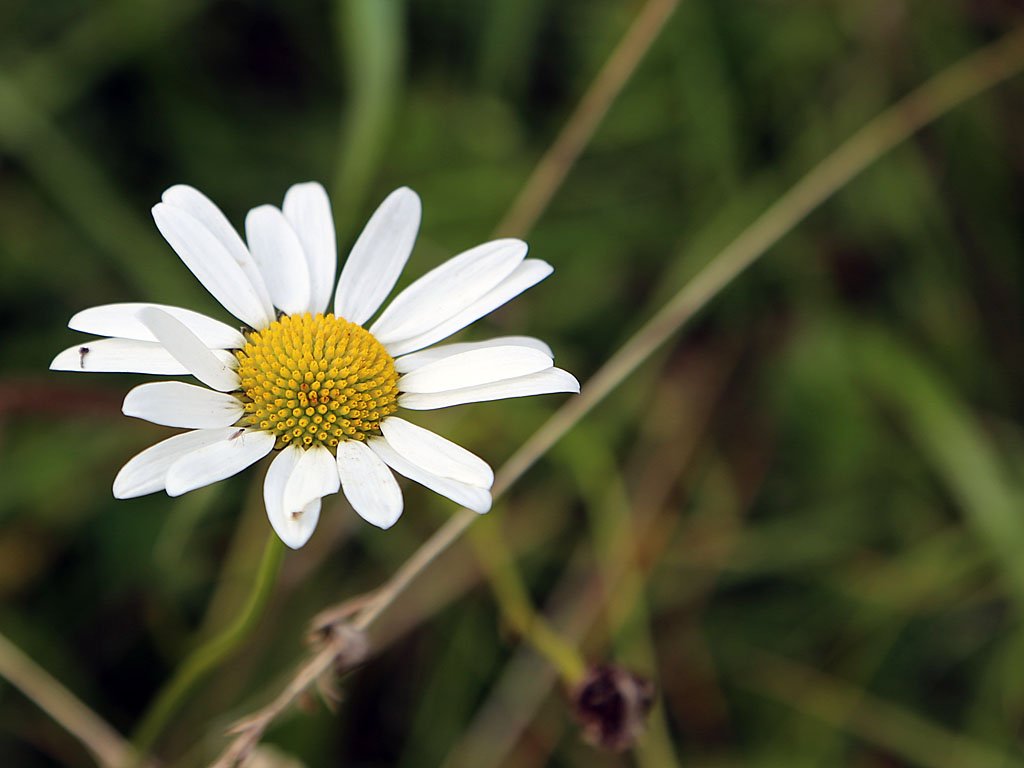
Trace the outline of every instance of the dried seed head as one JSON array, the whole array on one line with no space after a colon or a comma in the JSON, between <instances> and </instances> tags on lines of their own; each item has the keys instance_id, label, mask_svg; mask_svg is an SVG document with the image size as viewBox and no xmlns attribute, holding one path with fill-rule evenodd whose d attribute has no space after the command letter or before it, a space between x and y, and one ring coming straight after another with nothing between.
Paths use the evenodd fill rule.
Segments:
<instances>
[{"instance_id":1,"label":"dried seed head","mask_svg":"<svg viewBox=\"0 0 1024 768\"><path fill-rule=\"evenodd\" d=\"M575 715L582 725L584 738L590 743L608 750L619 752L632 746L643 729L645 720L654 700L654 686L652 682L618 666L602 665L590 668L582 681L570 693Z\"/></svg>"}]
</instances>

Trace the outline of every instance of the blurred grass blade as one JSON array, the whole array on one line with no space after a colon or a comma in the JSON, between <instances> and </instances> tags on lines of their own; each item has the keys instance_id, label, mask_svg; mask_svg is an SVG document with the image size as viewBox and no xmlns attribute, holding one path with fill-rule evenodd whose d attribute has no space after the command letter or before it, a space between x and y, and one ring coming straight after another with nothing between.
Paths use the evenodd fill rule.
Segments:
<instances>
[{"instance_id":1,"label":"blurred grass blade","mask_svg":"<svg viewBox=\"0 0 1024 768\"><path fill-rule=\"evenodd\" d=\"M48 714L79 741L93 756L102 768L116 768L127 765L135 756L128 744L118 733L42 667L25 654L5 637L0 634L0 675Z\"/></svg>"},{"instance_id":2,"label":"blurred grass blade","mask_svg":"<svg viewBox=\"0 0 1024 768\"><path fill-rule=\"evenodd\" d=\"M404 59L403 16L401 4L396 0L338 0L336 7L337 38L347 91L340 149L335 170L332 196L340 223L341 238L352 238L353 223L361 218L361 208L390 136L401 84L401 70Z\"/></svg>"},{"instance_id":3,"label":"blurred grass blade","mask_svg":"<svg viewBox=\"0 0 1024 768\"><path fill-rule=\"evenodd\" d=\"M82 152L4 76L0 73L0 148L20 157L40 186L73 221L109 256L140 291L140 299L160 300L169 303L183 303L182 298L195 294L186 287L192 280L173 256L169 248L161 254L159 236L154 228L146 229L138 215L118 193L116 185L88 155Z\"/></svg>"},{"instance_id":4,"label":"blurred grass blade","mask_svg":"<svg viewBox=\"0 0 1024 768\"><path fill-rule=\"evenodd\" d=\"M806 667L757 649L745 648L741 650L746 660L734 680L740 686L786 703L809 716L849 732L902 758L912 765L930 768L1022 768L1021 759L1005 755L986 745L945 729L913 712L873 696L854 686Z\"/></svg>"},{"instance_id":5,"label":"blurred grass blade","mask_svg":"<svg viewBox=\"0 0 1024 768\"><path fill-rule=\"evenodd\" d=\"M524 66L524 62L532 61L546 7L544 0L497 0L490 5L488 18L481 36L478 57L478 79L485 89L499 92L506 89L519 95L530 73L531 66Z\"/></svg>"},{"instance_id":6,"label":"blurred grass blade","mask_svg":"<svg viewBox=\"0 0 1024 768\"><path fill-rule=\"evenodd\" d=\"M52 113L83 97L94 84L129 58L144 52L161 43L210 4L210 0L115 0L97 4L94 11L50 45L26 57L13 71L12 78L22 92L31 94L39 109Z\"/></svg>"},{"instance_id":7,"label":"blurred grass blade","mask_svg":"<svg viewBox=\"0 0 1024 768\"><path fill-rule=\"evenodd\" d=\"M852 348L858 376L890 406L895 410L917 448L945 484L964 513L968 525L996 556L1020 612L1024 612L1024 513L996 450L982 430L970 408L953 391L939 372L932 369L912 350L884 331L861 327L852 334Z\"/></svg>"}]
</instances>

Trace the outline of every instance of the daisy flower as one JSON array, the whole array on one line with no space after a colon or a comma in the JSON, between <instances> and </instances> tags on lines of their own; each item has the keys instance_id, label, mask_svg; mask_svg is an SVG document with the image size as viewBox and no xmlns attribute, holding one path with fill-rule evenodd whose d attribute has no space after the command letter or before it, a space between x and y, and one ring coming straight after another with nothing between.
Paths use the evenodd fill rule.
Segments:
<instances>
[{"instance_id":1,"label":"daisy flower","mask_svg":"<svg viewBox=\"0 0 1024 768\"><path fill-rule=\"evenodd\" d=\"M141 384L127 393L122 412L154 423L190 430L161 441L132 458L114 478L113 495L127 499L163 490L173 497L232 476L274 452L263 486L269 522L286 546L299 549L309 539L319 519L322 497L341 490L360 517L384 529L395 523L404 508L401 491L392 470L482 514L490 508L493 473L487 463L462 447L395 414L400 410L429 410L465 403L558 392L579 392L575 377L554 366L551 348L535 337L509 336L478 342L437 344L550 275L552 267L541 259L526 259L527 245L518 239L492 240L453 257L401 291L372 323L368 323L391 292L413 248L421 217L419 196L406 187L392 192L374 213L351 249L335 288L337 263L334 225L328 195L319 183L303 183L290 187L280 208L266 204L250 210L244 222L247 245L215 204L192 186L171 186L152 210L158 230L205 288L244 326L240 329L188 309L158 304L120 303L89 308L71 317L69 328L102 337L62 351L50 365L53 370L190 375L206 386L174 381Z\"/></svg>"}]
</instances>

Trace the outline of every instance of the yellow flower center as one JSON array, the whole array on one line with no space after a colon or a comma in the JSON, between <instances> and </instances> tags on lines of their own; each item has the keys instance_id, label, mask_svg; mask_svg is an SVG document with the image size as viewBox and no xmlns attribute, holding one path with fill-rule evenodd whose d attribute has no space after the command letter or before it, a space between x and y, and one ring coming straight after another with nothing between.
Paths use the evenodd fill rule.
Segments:
<instances>
[{"instance_id":1,"label":"yellow flower center","mask_svg":"<svg viewBox=\"0 0 1024 768\"><path fill-rule=\"evenodd\" d=\"M244 348L236 352L247 425L277 434L277 448L293 443L305 447L318 443L334 448L345 439L364 440L370 435L380 435L379 422L397 409L397 375L393 359L376 339L362 327L332 315L284 315L264 330L251 333Z\"/></svg>"}]
</instances>

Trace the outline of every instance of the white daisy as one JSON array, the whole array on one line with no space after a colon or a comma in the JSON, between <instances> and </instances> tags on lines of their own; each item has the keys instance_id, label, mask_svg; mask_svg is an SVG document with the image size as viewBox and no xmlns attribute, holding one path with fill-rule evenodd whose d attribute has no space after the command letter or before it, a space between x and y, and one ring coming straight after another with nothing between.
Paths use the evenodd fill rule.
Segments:
<instances>
[{"instance_id":1,"label":"white daisy","mask_svg":"<svg viewBox=\"0 0 1024 768\"><path fill-rule=\"evenodd\" d=\"M190 429L152 446L131 459L114 478L114 496L128 499L164 489L172 497L232 476L276 450L263 486L270 524L288 547L303 547L317 525L322 498L341 489L359 516L384 529L395 523L404 508L401 492L392 470L482 514L490 508L493 471L482 459L444 438L395 415L399 409L425 410L465 403L556 392L579 392L574 376L553 366L551 349L537 338L515 336L432 347L548 276L553 268L541 259L526 259L527 245L516 238L490 241L453 257L400 292L372 324L367 325L392 290L410 254L419 227L422 204L408 187L392 192L372 216L348 255L328 312L336 271L335 233L328 195L319 183L303 183L289 188L281 209L266 204L250 210L244 222L248 247L217 206L196 189L182 184L169 188L152 211L158 228L189 269L224 308L247 326L240 330L191 310L158 304L124 303L99 306L79 312L68 322L71 329L106 337L70 347L55 358L50 369L194 376L207 387L175 381L143 384L128 392L122 412L159 424Z\"/></svg>"}]
</instances>

